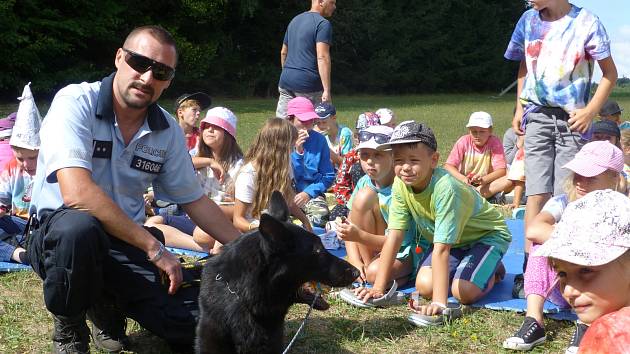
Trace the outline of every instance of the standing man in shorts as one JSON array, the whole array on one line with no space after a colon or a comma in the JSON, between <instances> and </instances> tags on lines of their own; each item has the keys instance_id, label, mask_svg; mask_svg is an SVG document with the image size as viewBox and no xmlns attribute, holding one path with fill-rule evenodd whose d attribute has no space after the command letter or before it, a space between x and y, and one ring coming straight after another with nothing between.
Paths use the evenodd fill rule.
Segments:
<instances>
[{"instance_id":1,"label":"standing man in shorts","mask_svg":"<svg viewBox=\"0 0 630 354\"><path fill-rule=\"evenodd\" d=\"M177 60L176 44L171 35L158 25L135 28L116 52L114 63L117 71L97 82L68 85L59 91L52 102L40 132L42 142L33 189L31 234L27 250L33 269L42 278L45 305L54 317L53 353L89 353L90 331L86 324L86 317L92 321L92 337L97 348L107 352L119 352L127 345L126 318L132 318L143 327L179 349L192 348L198 314L198 287L179 287L183 283L192 280L191 273L182 269L179 259L164 248L164 235L158 229L141 227L145 220L143 193L147 185L153 185L156 198L180 204L193 221L202 229L225 244L240 235L216 205L206 197L197 180L181 129L175 120L156 102L174 77Z\"/></svg>"},{"instance_id":2,"label":"standing man in shorts","mask_svg":"<svg viewBox=\"0 0 630 354\"><path fill-rule=\"evenodd\" d=\"M281 51L281 61L282 71L279 82L279 97L276 114L278 118L286 118L287 102L296 97L306 97L315 105L321 102L331 102L331 67L330 46L332 42L332 26L326 18L331 17L336 8L336 0L311 0L311 10L300 14L293 18L286 30Z\"/></svg>"}]
</instances>

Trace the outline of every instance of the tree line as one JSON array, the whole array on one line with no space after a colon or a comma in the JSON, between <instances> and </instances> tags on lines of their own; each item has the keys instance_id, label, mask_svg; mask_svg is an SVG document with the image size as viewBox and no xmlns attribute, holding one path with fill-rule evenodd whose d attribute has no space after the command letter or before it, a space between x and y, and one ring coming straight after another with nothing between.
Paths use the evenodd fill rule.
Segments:
<instances>
[{"instance_id":1,"label":"tree line","mask_svg":"<svg viewBox=\"0 0 630 354\"><path fill-rule=\"evenodd\" d=\"M277 94L277 83L280 71L280 48L285 29L292 17L310 7L310 0L154 0L149 2L68 0L5 0L0 2L0 97L13 98L29 80L35 93L49 96L68 83L98 80L114 70L114 53L132 28L147 24L160 24L173 34L178 44L180 59L171 92L202 90L214 95L231 96L271 96ZM515 79L517 66L502 58L513 28L524 8L521 1L487 0L445 0L439 1L389 0L340 0L331 21L333 25L332 61L333 93L411 93L496 91Z\"/></svg>"}]
</instances>

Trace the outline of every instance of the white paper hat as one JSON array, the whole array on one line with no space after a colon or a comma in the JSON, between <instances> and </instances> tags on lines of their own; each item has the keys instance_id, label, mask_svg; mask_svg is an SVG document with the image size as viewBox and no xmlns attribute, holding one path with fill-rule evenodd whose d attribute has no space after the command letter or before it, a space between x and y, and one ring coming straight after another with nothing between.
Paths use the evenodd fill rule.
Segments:
<instances>
[{"instance_id":1,"label":"white paper hat","mask_svg":"<svg viewBox=\"0 0 630 354\"><path fill-rule=\"evenodd\" d=\"M30 81L24 88L22 96L17 99L21 101L20 102L15 123L9 143L10 145L31 150L38 150L40 147L40 143L39 132L41 124L41 116L35 103L30 87Z\"/></svg>"}]
</instances>

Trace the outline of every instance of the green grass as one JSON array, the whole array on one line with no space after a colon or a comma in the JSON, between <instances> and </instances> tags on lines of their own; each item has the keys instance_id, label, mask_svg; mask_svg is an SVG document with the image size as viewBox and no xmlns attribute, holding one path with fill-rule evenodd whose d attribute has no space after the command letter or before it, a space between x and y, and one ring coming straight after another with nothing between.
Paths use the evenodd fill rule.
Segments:
<instances>
[{"instance_id":1,"label":"green grass","mask_svg":"<svg viewBox=\"0 0 630 354\"><path fill-rule=\"evenodd\" d=\"M358 310L331 298L332 307L326 312L314 311L305 329L305 333L297 340L292 353L371 353L378 352L397 353L420 352L449 353L487 353L502 352L501 342L515 331L523 319L522 315L503 311L475 310L450 325L437 328L419 329L406 322L408 312L404 306L385 309ZM413 119L428 123L436 133L443 162L458 137L466 133L465 125L471 112L481 110L489 112L494 118L495 134L501 137L506 128L510 125L514 99L511 93L500 99L490 99L491 94L479 95L370 96L334 97L339 122L353 127L359 113L384 107L394 109L399 121ZM50 336L53 321L43 305L41 280L31 272L0 275L0 353L37 353L50 352ZM245 150L266 119L275 113L275 99L250 99L242 100L215 98L215 105L223 105L232 109L239 116L238 141ZM533 352L562 352L569 340L573 329L571 323L548 320L546 325L551 339ZM128 329L134 343L134 351L146 353L169 353L167 346L159 339L144 331L136 323L131 323ZM291 337L298 327L307 310L306 305L295 305L287 317L287 337ZM621 90L613 95L621 106L630 109L630 91ZM16 104L0 104L0 118L18 108ZM45 113L46 102L38 102L41 112ZM162 101L163 107L172 107L172 101Z\"/></svg>"}]
</instances>

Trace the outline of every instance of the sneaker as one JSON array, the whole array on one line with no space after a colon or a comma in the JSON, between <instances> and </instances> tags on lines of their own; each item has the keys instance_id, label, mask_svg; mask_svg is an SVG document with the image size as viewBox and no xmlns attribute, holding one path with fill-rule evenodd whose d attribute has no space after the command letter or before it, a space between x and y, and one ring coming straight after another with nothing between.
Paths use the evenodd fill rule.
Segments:
<instances>
[{"instance_id":1,"label":"sneaker","mask_svg":"<svg viewBox=\"0 0 630 354\"><path fill-rule=\"evenodd\" d=\"M85 321L85 314L71 317L65 316L53 316L54 320L53 341L53 353L58 354L78 354L89 353L89 330Z\"/></svg>"},{"instance_id":2,"label":"sneaker","mask_svg":"<svg viewBox=\"0 0 630 354\"><path fill-rule=\"evenodd\" d=\"M503 348L507 349L523 351L530 350L537 345L541 344L546 341L545 329L539 324L537 320L531 317L526 316L519 330L513 336L506 339L503 343Z\"/></svg>"},{"instance_id":3,"label":"sneaker","mask_svg":"<svg viewBox=\"0 0 630 354\"><path fill-rule=\"evenodd\" d=\"M579 321L576 321L576 328L573 334L568 348L566 349L565 354L577 354L579 346L583 337L587 330L588 330L589 326Z\"/></svg>"},{"instance_id":4,"label":"sneaker","mask_svg":"<svg viewBox=\"0 0 630 354\"><path fill-rule=\"evenodd\" d=\"M120 352L129 346L129 340L126 334L126 318L122 312L112 305L108 304L97 304L88 310L88 318L92 323L92 329L91 333L94 344L99 350L110 353L116 353Z\"/></svg>"},{"instance_id":5,"label":"sneaker","mask_svg":"<svg viewBox=\"0 0 630 354\"><path fill-rule=\"evenodd\" d=\"M512 297L518 299L525 299L524 286L524 276L523 274L519 274L514 277L514 281L512 291Z\"/></svg>"},{"instance_id":6,"label":"sneaker","mask_svg":"<svg viewBox=\"0 0 630 354\"><path fill-rule=\"evenodd\" d=\"M409 314L408 321L415 325L419 327L436 326L442 325L463 316L463 306L458 303L448 303L447 308L443 310L441 314L431 316L415 313Z\"/></svg>"}]
</instances>

